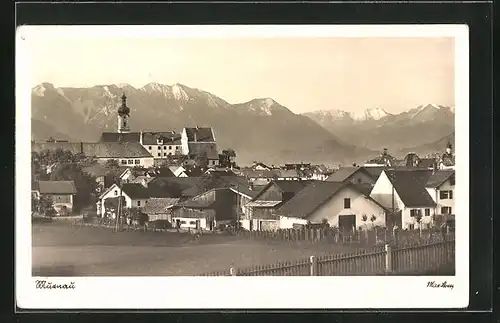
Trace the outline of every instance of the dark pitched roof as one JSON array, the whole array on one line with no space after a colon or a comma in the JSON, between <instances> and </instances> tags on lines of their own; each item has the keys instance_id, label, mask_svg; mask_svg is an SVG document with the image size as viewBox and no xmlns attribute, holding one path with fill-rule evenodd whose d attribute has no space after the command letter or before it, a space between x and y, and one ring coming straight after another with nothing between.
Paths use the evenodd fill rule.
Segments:
<instances>
[{"instance_id":1,"label":"dark pitched roof","mask_svg":"<svg viewBox=\"0 0 500 323\"><path fill-rule=\"evenodd\" d=\"M74 181L39 181L37 186L35 185L40 194L75 194L77 193Z\"/></svg>"},{"instance_id":2,"label":"dark pitched roof","mask_svg":"<svg viewBox=\"0 0 500 323\"><path fill-rule=\"evenodd\" d=\"M315 182L317 181L298 181L276 180L269 183L261 188L258 193L253 196L252 201L254 201L258 200L261 195L271 187L273 186L277 186L283 193L293 193L295 194L311 183Z\"/></svg>"},{"instance_id":3,"label":"dark pitched roof","mask_svg":"<svg viewBox=\"0 0 500 323\"><path fill-rule=\"evenodd\" d=\"M192 167L190 168L185 170L185 174L190 177L201 177L205 173L204 170L198 167Z\"/></svg>"},{"instance_id":4,"label":"dark pitched roof","mask_svg":"<svg viewBox=\"0 0 500 323\"><path fill-rule=\"evenodd\" d=\"M277 211L278 214L285 216L292 217L305 218L315 211L318 207L325 203L339 191L347 185L340 182L334 182L318 181L309 185L308 185L300 191L291 199L281 206Z\"/></svg>"},{"instance_id":5,"label":"dark pitched roof","mask_svg":"<svg viewBox=\"0 0 500 323\"><path fill-rule=\"evenodd\" d=\"M373 188L373 185L368 184L364 183L355 183L357 184L352 184L352 186L362 193L367 196L369 196Z\"/></svg>"},{"instance_id":6,"label":"dark pitched roof","mask_svg":"<svg viewBox=\"0 0 500 323\"><path fill-rule=\"evenodd\" d=\"M374 179L377 180L380 175L384 169L387 169L384 167L363 167L366 172Z\"/></svg>"},{"instance_id":7,"label":"dark pitched roof","mask_svg":"<svg viewBox=\"0 0 500 323\"><path fill-rule=\"evenodd\" d=\"M92 165L82 168L82 171L91 175L95 177L99 177L107 175L112 172L111 171L111 170L104 166L104 165L96 163L97 164Z\"/></svg>"},{"instance_id":8,"label":"dark pitched roof","mask_svg":"<svg viewBox=\"0 0 500 323\"><path fill-rule=\"evenodd\" d=\"M146 187L141 184L137 183L128 183L122 185L123 192L129 196L130 198L135 199L160 198L173 197L171 198L180 197L180 190L173 186L163 185L165 186L156 185L150 181Z\"/></svg>"},{"instance_id":9,"label":"dark pitched roof","mask_svg":"<svg viewBox=\"0 0 500 323\"><path fill-rule=\"evenodd\" d=\"M32 144L32 151L40 152L47 149L52 150L61 149L70 151L74 154L78 154L82 153L89 157L104 158L134 158L153 157L139 142L101 142L97 143L69 142L39 142Z\"/></svg>"},{"instance_id":10,"label":"dark pitched roof","mask_svg":"<svg viewBox=\"0 0 500 323\"><path fill-rule=\"evenodd\" d=\"M153 185L163 187L174 187L180 190L182 196L194 196L198 194L198 190L195 188L201 183L202 177L169 177L165 178L161 177L158 177L153 179L150 183Z\"/></svg>"},{"instance_id":11,"label":"dark pitched roof","mask_svg":"<svg viewBox=\"0 0 500 323\"><path fill-rule=\"evenodd\" d=\"M175 176L171 170L167 167L157 167L159 168L148 169L146 172L149 176L154 177L175 177Z\"/></svg>"},{"instance_id":12,"label":"dark pitched roof","mask_svg":"<svg viewBox=\"0 0 500 323\"><path fill-rule=\"evenodd\" d=\"M121 133L111 132L103 132L101 135L99 142L140 142L140 133L138 132Z\"/></svg>"},{"instance_id":13,"label":"dark pitched roof","mask_svg":"<svg viewBox=\"0 0 500 323\"><path fill-rule=\"evenodd\" d=\"M165 212L167 208L176 205L179 200L179 198L150 198L147 202L143 209L143 212L147 214L161 214Z\"/></svg>"},{"instance_id":14,"label":"dark pitched roof","mask_svg":"<svg viewBox=\"0 0 500 323\"><path fill-rule=\"evenodd\" d=\"M366 173L370 176L372 176L362 167L341 167L327 178L326 181L335 182L343 182L347 180L356 173L360 171L362 171Z\"/></svg>"},{"instance_id":15,"label":"dark pitched roof","mask_svg":"<svg viewBox=\"0 0 500 323\"><path fill-rule=\"evenodd\" d=\"M212 128L208 127L201 127L195 128L197 127L189 128L187 127L183 129L185 129L188 140L188 142L194 142L195 140L195 132L196 134L196 142L214 142L215 140Z\"/></svg>"},{"instance_id":16,"label":"dark pitched roof","mask_svg":"<svg viewBox=\"0 0 500 323\"><path fill-rule=\"evenodd\" d=\"M229 169L210 169L206 171L211 174L215 174L219 176L238 176L236 173Z\"/></svg>"},{"instance_id":17,"label":"dark pitched roof","mask_svg":"<svg viewBox=\"0 0 500 323\"><path fill-rule=\"evenodd\" d=\"M242 169L241 172L245 177L250 178L275 178L279 176L279 170L260 170L246 169Z\"/></svg>"},{"instance_id":18,"label":"dark pitched roof","mask_svg":"<svg viewBox=\"0 0 500 323\"><path fill-rule=\"evenodd\" d=\"M214 160L212 159L218 160L219 158L218 149L217 151L217 146L215 143L201 142L190 142L189 141L188 146L189 156L193 156L199 153L205 152L207 154L207 158Z\"/></svg>"},{"instance_id":19,"label":"dark pitched roof","mask_svg":"<svg viewBox=\"0 0 500 323\"><path fill-rule=\"evenodd\" d=\"M300 178L302 174L298 171L300 170L292 169L282 169L284 170L280 170L276 173L278 173L278 177L285 178Z\"/></svg>"},{"instance_id":20,"label":"dark pitched roof","mask_svg":"<svg viewBox=\"0 0 500 323\"><path fill-rule=\"evenodd\" d=\"M428 178L426 185L426 187L432 188L436 188L440 186L452 176L455 174L455 170L438 170Z\"/></svg>"},{"instance_id":21,"label":"dark pitched roof","mask_svg":"<svg viewBox=\"0 0 500 323\"><path fill-rule=\"evenodd\" d=\"M176 133L172 131L168 132L143 132L142 134L143 138L142 139L142 143L145 145L158 145L157 140L162 138L164 146L165 145L180 145L181 143L181 135Z\"/></svg>"},{"instance_id":22,"label":"dark pitched roof","mask_svg":"<svg viewBox=\"0 0 500 323\"><path fill-rule=\"evenodd\" d=\"M418 166L424 168L432 168L435 166L437 166L437 163L435 158L421 158Z\"/></svg>"},{"instance_id":23,"label":"dark pitched roof","mask_svg":"<svg viewBox=\"0 0 500 323\"><path fill-rule=\"evenodd\" d=\"M394 188L406 207L412 207L435 206L435 203L425 188L425 186L429 178L432 174L432 170L422 169L391 169L385 171Z\"/></svg>"}]
</instances>

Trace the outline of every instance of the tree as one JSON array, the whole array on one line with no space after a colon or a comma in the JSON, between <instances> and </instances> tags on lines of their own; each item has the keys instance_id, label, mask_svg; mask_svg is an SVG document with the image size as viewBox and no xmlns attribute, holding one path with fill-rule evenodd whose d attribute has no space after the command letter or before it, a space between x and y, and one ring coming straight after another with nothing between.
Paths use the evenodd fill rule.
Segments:
<instances>
[{"instance_id":1,"label":"tree","mask_svg":"<svg viewBox=\"0 0 500 323\"><path fill-rule=\"evenodd\" d=\"M38 209L38 212L46 216L53 216L57 213L56 212L54 208L54 204L53 201L51 197L44 196L42 195L36 204Z\"/></svg>"},{"instance_id":2,"label":"tree","mask_svg":"<svg viewBox=\"0 0 500 323\"><path fill-rule=\"evenodd\" d=\"M95 204L97 200L95 193L97 188L97 184L94 177L82 171L82 168L78 164L72 163L66 164L58 164L50 175L50 179L55 181L60 180L70 180L74 181L77 193L76 193L74 201L73 210L77 212L86 206Z\"/></svg>"},{"instance_id":3,"label":"tree","mask_svg":"<svg viewBox=\"0 0 500 323\"><path fill-rule=\"evenodd\" d=\"M123 213L124 218L126 218L138 223L140 225L144 225L148 220L148 215L142 212L140 208L134 207L130 207L132 208L128 208L124 209L124 215Z\"/></svg>"},{"instance_id":4,"label":"tree","mask_svg":"<svg viewBox=\"0 0 500 323\"><path fill-rule=\"evenodd\" d=\"M119 164L117 160L115 159L110 159L106 161L105 166L110 169L117 169L119 168Z\"/></svg>"},{"instance_id":5,"label":"tree","mask_svg":"<svg viewBox=\"0 0 500 323\"><path fill-rule=\"evenodd\" d=\"M194 160L196 165L197 166L201 168L206 169L208 166L208 161L207 152L205 151L201 151L197 153L196 152Z\"/></svg>"},{"instance_id":6,"label":"tree","mask_svg":"<svg viewBox=\"0 0 500 323\"><path fill-rule=\"evenodd\" d=\"M222 167L235 167L236 165L235 161L236 155L234 149L228 148L229 149L224 149L220 155L219 156L219 163L221 166Z\"/></svg>"}]
</instances>

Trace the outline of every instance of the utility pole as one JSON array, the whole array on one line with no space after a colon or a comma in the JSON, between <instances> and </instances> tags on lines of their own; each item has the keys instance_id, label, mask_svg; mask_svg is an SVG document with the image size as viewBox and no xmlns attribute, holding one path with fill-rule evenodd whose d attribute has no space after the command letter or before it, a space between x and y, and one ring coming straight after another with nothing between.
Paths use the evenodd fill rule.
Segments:
<instances>
[{"instance_id":1,"label":"utility pole","mask_svg":"<svg viewBox=\"0 0 500 323\"><path fill-rule=\"evenodd\" d=\"M118 232L119 232L119 222L121 217L122 205L122 184L119 178L117 182L118 187L119 185L120 191L118 203L118 209L116 215L116 222L115 231Z\"/></svg>"}]
</instances>

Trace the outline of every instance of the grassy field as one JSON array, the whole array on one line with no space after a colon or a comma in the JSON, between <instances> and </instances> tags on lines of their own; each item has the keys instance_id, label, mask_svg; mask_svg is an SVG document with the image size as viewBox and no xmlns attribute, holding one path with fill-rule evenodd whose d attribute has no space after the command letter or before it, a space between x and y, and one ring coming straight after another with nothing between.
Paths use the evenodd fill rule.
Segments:
<instances>
[{"instance_id":1,"label":"grassy field","mask_svg":"<svg viewBox=\"0 0 500 323\"><path fill-rule=\"evenodd\" d=\"M32 230L32 251L33 275L40 276L186 276L227 269L233 266L241 268L261 264L271 264L281 261L296 260L315 255L356 251L357 247L332 245L304 245L288 244L284 242L243 240L237 237L206 234L199 241L193 242L189 234L172 232L114 232L110 229L90 227L73 227L63 224L36 224Z\"/></svg>"}]
</instances>

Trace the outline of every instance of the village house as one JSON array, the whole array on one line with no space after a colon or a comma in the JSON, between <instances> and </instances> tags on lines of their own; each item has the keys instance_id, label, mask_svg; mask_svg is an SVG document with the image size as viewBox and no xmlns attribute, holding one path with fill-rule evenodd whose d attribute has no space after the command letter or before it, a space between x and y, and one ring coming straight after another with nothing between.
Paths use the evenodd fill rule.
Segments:
<instances>
[{"instance_id":1,"label":"village house","mask_svg":"<svg viewBox=\"0 0 500 323\"><path fill-rule=\"evenodd\" d=\"M143 147L156 159L165 159L171 156L176 155L182 155L181 135L176 133L173 131L166 132L140 132L140 142Z\"/></svg>"},{"instance_id":2,"label":"village house","mask_svg":"<svg viewBox=\"0 0 500 323\"><path fill-rule=\"evenodd\" d=\"M431 225L435 211L436 203L426 189L426 185L429 179L432 174L432 170L422 169L395 168L383 171L371 191L370 196L390 210L394 212L393 224L397 224L401 229L413 229L418 228L418 223L417 219L420 218L420 223L427 226Z\"/></svg>"},{"instance_id":3,"label":"village house","mask_svg":"<svg viewBox=\"0 0 500 323\"><path fill-rule=\"evenodd\" d=\"M215 136L213 129L210 127L186 127L182 129L181 138L182 154L189 156L190 159L194 159L201 154L205 154L208 160L208 167L219 165L219 154L217 148Z\"/></svg>"},{"instance_id":4,"label":"village house","mask_svg":"<svg viewBox=\"0 0 500 323\"><path fill-rule=\"evenodd\" d=\"M34 152L40 152L44 150L55 150L60 149L68 151L74 154L82 154L89 157L93 157L99 164L104 164L109 160L117 160L120 166L127 167L136 167L138 166L148 168L154 166L154 158L137 142L114 142L98 143L76 142L33 142L31 147Z\"/></svg>"},{"instance_id":5,"label":"village house","mask_svg":"<svg viewBox=\"0 0 500 323\"><path fill-rule=\"evenodd\" d=\"M252 186L256 187L260 186L263 187L269 183L273 180L277 180L279 176L279 170L255 170L247 168L240 170L242 175L250 182Z\"/></svg>"},{"instance_id":6,"label":"village house","mask_svg":"<svg viewBox=\"0 0 500 323\"><path fill-rule=\"evenodd\" d=\"M411 152L406 155L404 159L395 165L396 166L400 167L415 168L434 169L437 167L437 162L435 158L421 158L415 153Z\"/></svg>"},{"instance_id":7,"label":"village house","mask_svg":"<svg viewBox=\"0 0 500 323\"><path fill-rule=\"evenodd\" d=\"M46 196L50 198L53 202L53 206L58 216L66 216L72 214L73 206L73 202L74 196L77 192L75 185L73 181L36 181L32 183L32 195L38 199L42 196Z\"/></svg>"},{"instance_id":8,"label":"village house","mask_svg":"<svg viewBox=\"0 0 500 323\"><path fill-rule=\"evenodd\" d=\"M277 229L279 226L278 218L273 214L278 208L289 200L298 192L312 182L310 181L282 181L278 180L270 183L257 193L245 206L247 210L247 213L242 221L242 227L248 230L268 230Z\"/></svg>"},{"instance_id":9,"label":"village house","mask_svg":"<svg viewBox=\"0 0 500 323\"><path fill-rule=\"evenodd\" d=\"M455 186L455 171L450 169L446 169L444 170L438 170L433 173L429 178L426 184L426 189L433 200L436 204L435 214L448 215L454 214L455 210L455 202L454 198Z\"/></svg>"},{"instance_id":10,"label":"village house","mask_svg":"<svg viewBox=\"0 0 500 323\"><path fill-rule=\"evenodd\" d=\"M166 186L156 185L153 183L154 179L142 179L142 183L125 183L120 186L116 184L114 184L101 194L97 203L97 214L103 217L110 216L115 217L115 210L107 210L106 205L106 201L109 199L114 199L113 202L121 196L123 199L123 203L122 207L127 208L135 207L137 208L141 208L145 206L150 198L164 198L168 197L173 198L178 198L181 196L181 192L178 188L171 186Z\"/></svg>"},{"instance_id":11,"label":"village house","mask_svg":"<svg viewBox=\"0 0 500 323\"><path fill-rule=\"evenodd\" d=\"M326 180L330 182L340 182L345 183L349 182L353 184L359 185L363 185L369 188L373 186L376 180L369 171L366 170L365 167L342 167L332 173Z\"/></svg>"},{"instance_id":12,"label":"village house","mask_svg":"<svg viewBox=\"0 0 500 323\"><path fill-rule=\"evenodd\" d=\"M279 218L279 228L292 228L297 225L304 225L309 222L313 224L327 223L333 227L337 227L342 231L351 231L370 224L385 227L386 221L387 208L362 192L354 185L350 183L319 181L315 181L301 190L292 198L281 206L275 213ZM368 221L363 221L365 215ZM368 219L374 218L373 222Z\"/></svg>"},{"instance_id":13,"label":"village house","mask_svg":"<svg viewBox=\"0 0 500 323\"><path fill-rule=\"evenodd\" d=\"M186 168L185 168L182 166L170 166L169 169L171 170L175 177L188 177L187 173L186 172Z\"/></svg>"},{"instance_id":14,"label":"village house","mask_svg":"<svg viewBox=\"0 0 500 323\"><path fill-rule=\"evenodd\" d=\"M384 148L380 155L366 162L363 166L368 167L394 167L396 160L393 156L388 153L388 149Z\"/></svg>"},{"instance_id":15,"label":"village house","mask_svg":"<svg viewBox=\"0 0 500 323\"><path fill-rule=\"evenodd\" d=\"M268 166L261 162L258 162L254 161L251 168L253 170L261 171L266 170L268 171L272 169L272 168Z\"/></svg>"},{"instance_id":16,"label":"village house","mask_svg":"<svg viewBox=\"0 0 500 323\"><path fill-rule=\"evenodd\" d=\"M145 205L141 210L144 213L148 215L148 221L152 222L160 220L164 220L168 222L172 228L173 225L172 218L172 213L171 209L179 202L180 198L169 198L171 197L163 198L158 198L154 197L148 199Z\"/></svg>"}]
</instances>

